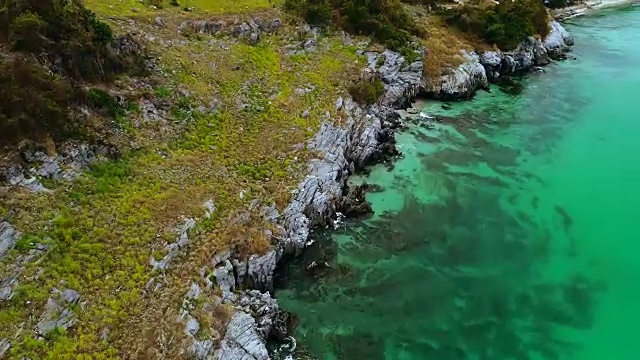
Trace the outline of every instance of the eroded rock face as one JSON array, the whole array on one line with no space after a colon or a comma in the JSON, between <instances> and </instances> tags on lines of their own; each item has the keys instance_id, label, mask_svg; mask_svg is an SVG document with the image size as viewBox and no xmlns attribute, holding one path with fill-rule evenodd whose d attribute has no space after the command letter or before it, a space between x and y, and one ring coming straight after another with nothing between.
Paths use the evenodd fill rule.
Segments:
<instances>
[{"instance_id":1,"label":"eroded rock face","mask_svg":"<svg viewBox=\"0 0 640 360\"><path fill-rule=\"evenodd\" d=\"M556 57L566 52L569 47L574 45L574 40L573 38L560 23L554 20L550 24L551 29L550 32L544 41L544 46L552 57Z\"/></svg>"},{"instance_id":2,"label":"eroded rock face","mask_svg":"<svg viewBox=\"0 0 640 360\"><path fill-rule=\"evenodd\" d=\"M381 79L385 84L385 93L381 101L381 105L396 108L404 107L409 105L407 101L414 98L424 90L423 78L423 63L421 59L424 51L421 49L417 51L417 60L410 63L401 55L390 50L386 50L381 53L369 52L365 54L368 59L369 69L373 71L377 71Z\"/></svg>"},{"instance_id":3,"label":"eroded rock face","mask_svg":"<svg viewBox=\"0 0 640 360\"><path fill-rule=\"evenodd\" d=\"M249 288L265 291L273 291L273 275L276 268L277 258L277 254L276 250L270 250L267 254L261 255L253 255L249 258L246 275L250 281Z\"/></svg>"},{"instance_id":4,"label":"eroded rock face","mask_svg":"<svg viewBox=\"0 0 640 360\"><path fill-rule=\"evenodd\" d=\"M226 334L214 356L214 359L224 360L239 359L269 359L266 347L266 340L270 337L281 339L287 336L290 326L290 315L279 308L276 300L272 298L269 293L263 293L257 290L248 290L239 294L236 304L236 310L227 327Z\"/></svg>"},{"instance_id":5,"label":"eroded rock face","mask_svg":"<svg viewBox=\"0 0 640 360\"><path fill-rule=\"evenodd\" d=\"M327 223L335 212L342 197L346 179L356 168L360 168L377 157L382 152L394 152L395 148L387 145L391 128L395 127L396 116L393 109L405 105L424 90L421 60L409 64L400 54L387 50L381 53L367 53L370 71L378 71L385 87L385 92L379 104L364 109L349 99L340 102L340 109L345 111L347 119L345 126L336 127L328 121L324 122L316 135L309 144L309 148L323 154L323 158L310 160L308 175L298 187L293 200L284 211L284 225L287 235L279 244L284 253L299 254L307 245L310 227Z\"/></svg>"}]
</instances>

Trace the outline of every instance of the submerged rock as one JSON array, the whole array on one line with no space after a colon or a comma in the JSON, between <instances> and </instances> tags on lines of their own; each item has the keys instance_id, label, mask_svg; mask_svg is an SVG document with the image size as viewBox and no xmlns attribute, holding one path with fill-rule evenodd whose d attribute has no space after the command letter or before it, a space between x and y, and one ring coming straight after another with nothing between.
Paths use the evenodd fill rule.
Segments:
<instances>
[{"instance_id":1,"label":"submerged rock","mask_svg":"<svg viewBox=\"0 0 640 360\"><path fill-rule=\"evenodd\" d=\"M371 214L372 212L371 204L366 201L365 196L368 187L366 183L359 186L349 186L346 196L342 200L340 211L343 214L348 217L353 217Z\"/></svg>"}]
</instances>

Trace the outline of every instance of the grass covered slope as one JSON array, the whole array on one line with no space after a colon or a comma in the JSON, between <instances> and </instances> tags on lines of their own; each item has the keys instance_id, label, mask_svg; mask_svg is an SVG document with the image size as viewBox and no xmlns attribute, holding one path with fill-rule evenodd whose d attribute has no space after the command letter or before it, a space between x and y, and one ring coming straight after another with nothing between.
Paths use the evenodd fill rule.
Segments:
<instances>
[{"instance_id":1,"label":"grass covered slope","mask_svg":"<svg viewBox=\"0 0 640 360\"><path fill-rule=\"evenodd\" d=\"M147 48L156 58L162 73L139 98L130 100L138 105L121 114L130 137L147 136L143 146L125 152L120 159L99 164L74 183L50 183L53 193L36 194L16 189L1 194L2 216L24 234L18 244L1 262L1 279L16 273L15 262L30 252L39 256L22 264L12 298L3 302L0 311L0 339L9 339L12 345L7 354L10 359L85 359L178 357L179 347L161 347L172 336L178 343L183 329L176 324L177 312L189 284L215 252L232 247L248 254L263 251L271 247L263 232L267 226L262 218L250 213L246 221L232 225L234 219L242 218L253 200L283 208L306 169L307 154L303 144L315 133L326 111L335 115L335 98L348 92L346 79L356 77L364 60L355 55L355 49L336 36L317 37L317 51L292 53L303 39L314 36L293 23L284 25L277 34L263 35L255 46L235 38L194 33L186 36L178 32L178 27L185 18L223 11L216 2L205 2L214 6L168 17L166 10L157 10L166 25L157 27L153 8L144 8L150 19L139 19L134 23L120 17L109 19L113 29L134 30L146 39ZM78 320L68 331L60 329L35 339L45 305L54 288L77 290L82 300L71 308ZM161 259L167 252L165 245L176 241L175 229L184 225L184 218L201 218L196 228L190 231L190 243L167 271L153 271L149 258ZM170 104L166 115L159 121L164 129L175 129L172 137L155 136L144 127L137 127L147 101ZM211 218L205 220L203 203L213 198L216 208ZM163 278L160 290L151 293L146 287L152 277ZM218 319L211 319L211 327L223 331L223 315ZM284 16L279 11L259 15L267 19ZM259 3L247 0L244 5L252 7ZM113 84L128 84L125 77ZM95 9L105 15L103 6Z\"/></svg>"}]
</instances>

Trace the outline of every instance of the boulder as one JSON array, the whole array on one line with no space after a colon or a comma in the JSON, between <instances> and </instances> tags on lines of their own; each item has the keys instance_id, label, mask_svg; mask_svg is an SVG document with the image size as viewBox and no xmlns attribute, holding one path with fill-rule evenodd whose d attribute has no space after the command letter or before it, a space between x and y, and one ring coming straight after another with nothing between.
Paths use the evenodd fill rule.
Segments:
<instances>
[{"instance_id":1,"label":"boulder","mask_svg":"<svg viewBox=\"0 0 640 360\"><path fill-rule=\"evenodd\" d=\"M543 43L548 52L551 57L560 57L563 53L567 51L569 47L574 45L574 40L573 38L560 23L554 20L550 24L551 29L549 33L545 39Z\"/></svg>"},{"instance_id":2,"label":"boulder","mask_svg":"<svg viewBox=\"0 0 640 360\"><path fill-rule=\"evenodd\" d=\"M221 342L219 349L214 353L214 359L219 360L269 360L269 356L265 345L265 341L256 330L256 323L253 317L246 313L238 310L233 316L227 327L226 335Z\"/></svg>"},{"instance_id":3,"label":"boulder","mask_svg":"<svg viewBox=\"0 0 640 360\"><path fill-rule=\"evenodd\" d=\"M467 52L463 50L462 52L465 62L455 68L451 69L437 80L432 82L427 90L433 97L445 100L466 99L471 98L478 89L488 88L488 79L485 69L480 62L479 56L473 52Z\"/></svg>"}]
</instances>

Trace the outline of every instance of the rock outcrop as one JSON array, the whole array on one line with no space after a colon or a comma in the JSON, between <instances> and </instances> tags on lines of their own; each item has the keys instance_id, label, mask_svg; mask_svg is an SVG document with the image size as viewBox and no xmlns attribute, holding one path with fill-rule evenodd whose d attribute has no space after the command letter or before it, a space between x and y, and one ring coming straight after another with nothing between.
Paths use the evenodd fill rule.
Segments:
<instances>
[{"instance_id":1,"label":"rock outcrop","mask_svg":"<svg viewBox=\"0 0 640 360\"><path fill-rule=\"evenodd\" d=\"M497 51L489 51L478 54L463 52L463 56L467 61L444 74L427 89L428 93L434 97L447 100L468 99L478 90L486 88L490 82L496 82L502 77L526 72L536 67L548 65L553 59L562 59L569 48L574 42L570 34L556 21L551 21L550 26L550 32L544 40L537 39L533 37L526 38L515 50L505 52Z\"/></svg>"},{"instance_id":2,"label":"rock outcrop","mask_svg":"<svg viewBox=\"0 0 640 360\"><path fill-rule=\"evenodd\" d=\"M76 321L76 317L70 307L79 303L81 296L77 291L70 289L66 289L62 291L54 289L52 296L47 301L44 312L41 316L40 320L37 325L37 332L39 336L45 336L52 331L59 329L66 330L74 325Z\"/></svg>"},{"instance_id":3,"label":"rock outcrop","mask_svg":"<svg viewBox=\"0 0 640 360\"><path fill-rule=\"evenodd\" d=\"M258 332L255 319L245 312L239 311L233 317L229 323L227 332L214 356L214 360L268 360L269 356L263 339Z\"/></svg>"},{"instance_id":4,"label":"rock outcrop","mask_svg":"<svg viewBox=\"0 0 640 360\"><path fill-rule=\"evenodd\" d=\"M3 356L11 347L11 343L9 340L5 339L0 339L0 356Z\"/></svg>"},{"instance_id":5,"label":"rock outcrop","mask_svg":"<svg viewBox=\"0 0 640 360\"><path fill-rule=\"evenodd\" d=\"M223 20L189 20L184 22L179 25L178 29L182 34L190 32L203 33L219 36L232 36L236 38L242 39L253 45L258 43L262 34L268 34L275 33L282 25L281 19L272 19L266 20L258 18L254 18L247 21L237 20L233 21Z\"/></svg>"},{"instance_id":6,"label":"rock outcrop","mask_svg":"<svg viewBox=\"0 0 640 360\"><path fill-rule=\"evenodd\" d=\"M427 91L434 97L446 100L459 99L466 99L472 97L475 92L479 89L488 88L488 81L485 69L481 63L478 55L472 52L463 51L462 54L465 62L453 69L447 69L446 73L440 77L439 81L434 81Z\"/></svg>"},{"instance_id":7,"label":"rock outcrop","mask_svg":"<svg viewBox=\"0 0 640 360\"><path fill-rule=\"evenodd\" d=\"M10 250L14 247L18 239L20 238L21 234L12 227L9 223L4 221L0 221L0 259Z\"/></svg>"},{"instance_id":8,"label":"rock outcrop","mask_svg":"<svg viewBox=\"0 0 640 360\"><path fill-rule=\"evenodd\" d=\"M166 270L170 265L172 260L179 255L181 249L187 246L189 242L189 231L195 227L196 223L194 219L189 218L184 220L183 225L177 231L177 237L175 242L170 244L166 245L165 249L167 253L161 260L157 260L152 256L150 259L150 264L154 270ZM204 214L208 214L211 215L208 211Z\"/></svg>"},{"instance_id":9,"label":"rock outcrop","mask_svg":"<svg viewBox=\"0 0 640 360\"><path fill-rule=\"evenodd\" d=\"M20 149L20 154L22 161L22 165L15 165L2 170L6 182L10 186L24 187L32 191L41 192L45 192L50 191L39 181L42 179L47 179L59 181L70 181L76 178L89 166L107 157L111 152L110 148L103 146L91 146L84 144L67 144L60 147L57 154L50 155L46 153L44 149L40 149L33 146L26 146Z\"/></svg>"}]
</instances>

